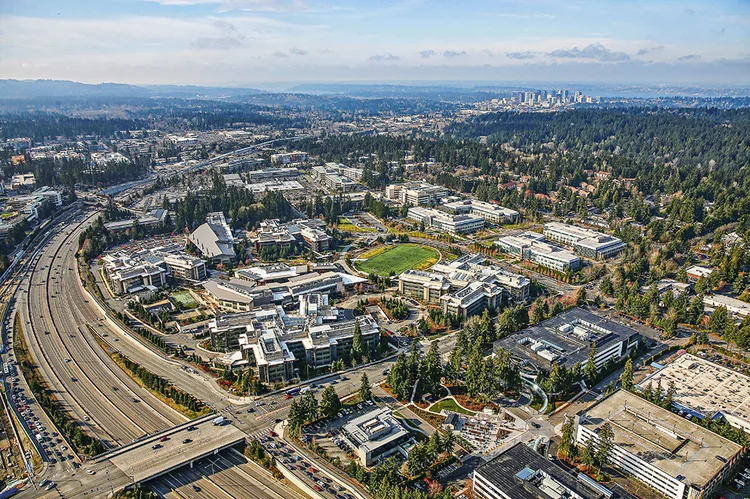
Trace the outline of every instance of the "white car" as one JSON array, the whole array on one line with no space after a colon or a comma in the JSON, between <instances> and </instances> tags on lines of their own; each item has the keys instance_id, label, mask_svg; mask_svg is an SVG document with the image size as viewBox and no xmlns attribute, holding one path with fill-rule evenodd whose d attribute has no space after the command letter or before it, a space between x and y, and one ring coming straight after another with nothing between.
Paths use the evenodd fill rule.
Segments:
<instances>
[{"instance_id":1,"label":"white car","mask_svg":"<svg viewBox=\"0 0 750 499\"><path fill-rule=\"evenodd\" d=\"M86 473L90 475L93 475L97 472L95 471L90 469L85 471L87 472Z\"/></svg>"}]
</instances>

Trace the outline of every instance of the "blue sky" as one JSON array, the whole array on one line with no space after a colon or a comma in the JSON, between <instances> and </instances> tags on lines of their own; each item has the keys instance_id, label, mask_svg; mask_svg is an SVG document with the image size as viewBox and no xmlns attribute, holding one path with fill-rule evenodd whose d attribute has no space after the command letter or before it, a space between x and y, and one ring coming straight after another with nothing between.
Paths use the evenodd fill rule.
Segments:
<instances>
[{"instance_id":1,"label":"blue sky","mask_svg":"<svg viewBox=\"0 0 750 499\"><path fill-rule=\"evenodd\" d=\"M96 83L110 81L139 84L154 83L230 85L264 85L270 82L442 80L614 82L734 84L750 82L750 0L679 1L603 0L507 0L479 1L407 0L403 1L231 0L0 0L0 77L66 79Z\"/></svg>"}]
</instances>

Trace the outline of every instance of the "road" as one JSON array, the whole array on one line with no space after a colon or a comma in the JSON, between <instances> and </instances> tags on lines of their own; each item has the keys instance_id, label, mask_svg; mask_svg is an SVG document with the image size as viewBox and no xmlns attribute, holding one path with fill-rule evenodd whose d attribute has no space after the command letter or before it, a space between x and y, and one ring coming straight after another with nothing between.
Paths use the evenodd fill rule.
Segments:
<instances>
[{"instance_id":1,"label":"road","mask_svg":"<svg viewBox=\"0 0 750 499\"><path fill-rule=\"evenodd\" d=\"M183 364L167 357L127 331L103 312L96 300L84 290L80 282L75 255L80 233L96 217L95 213L85 212L66 226L53 229L52 238L29 258L15 293L15 309L19 314L32 357L60 401L62 408L87 431L101 439L107 446L116 447L142 436L172 427L186 420L132 380L104 351L97 339L200 399L225 415L231 415L235 426L251 436L266 431L280 419L286 419L290 403L282 392L262 397L262 405L248 406L250 400L231 397L221 390L210 377L198 372L188 372ZM86 494L95 495L128 483L132 479L113 467L94 475L85 475L67 460L51 464L43 476L59 483L65 497L81 497ZM383 369L391 367L395 359L359 368L342 376L335 374L315 382L321 386L332 384L342 398L358 391L361 372L366 372L373 385L384 380ZM441 341L441 351L446 354L452 346L454 337ZM40 418L51 431L52 426L41 413ZM34 496L45 491L28 490ZM181 479L177 472L172 478ZM251 406L256 412L247 412Z\"/></svg>"},{"instance_id":2,"label":"road","mask_svg":"<svg viewBox=\"0 0 750 499\"><path fill-rule=\"evenodd\" d=\"M78 231L66 228L44 246L28 264L28 292L19 294L17 305L28 346L36 364L66 411L77 420L83 421L86 429L110 447L126 443L146 433L162 430L185 420L183 416L166 406L149 392L138 385L119 368L94 341L87 327L98 323L99 318L85 305L88 301L78 284L74 252L65 250L78 242Z\"/></svg>"},{"instance_id":3,"label":"road","mask_svg":"<svg viewBox=\"0 0 750 499\"><path fill-rule=\"evenodd\" d=\"M224 499L237 498L260 499L306 499L307 497L290 486L273 478L268 472L248 460L235 449L230 449L214 456L197 461L192 468L184 468L159 478L151 483L151 488L167 499L186 498L202 499L207 498Z\"/></svg>"}]
</instances>

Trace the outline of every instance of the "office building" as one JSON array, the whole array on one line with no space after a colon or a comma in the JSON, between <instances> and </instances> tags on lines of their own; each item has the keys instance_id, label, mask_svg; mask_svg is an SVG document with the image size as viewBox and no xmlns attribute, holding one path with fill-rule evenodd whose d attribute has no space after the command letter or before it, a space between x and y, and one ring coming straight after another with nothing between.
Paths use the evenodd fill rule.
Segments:
<instances>
[{"instance_id":1,"label":"office building","mask_svg":"<svg viewBox=\"0 0 750 499\"><path fill-rule=\"evenodd\" d=\"M412 439L410 432L394 417L390 409L386 408L377 408L351 420L341 428L341 436L354 451L362 465L368 467L373 466L389 456L399 451L406 457L406 452L401 447Z\"/></svg>"},{"instance_id":2,"label":"office building","mask_svg":"<svg viewBox=\"0 0 750 499\"><path fill-rule=\"evenodd\" d=\"M473 215L453 215L430 208L414 207L410 207L406 217L437 231L444 232L451 234L465 234L474 232L484 227L484 218Z\"/></svg>"},{"instance_id":3,"label":"office building","mask_svg":"<svg viewBox=\"0 0 750 499\"><path fill-rule=\"evenodd\" d=\"M404 295L417 299L429 304L436 304L440 303L440 297L450 291L450 282L442 275L431 272L412 270L408 270L399 275L399 292Z\"/></svg>"},{"instance_id":4,"label":"office building","mask_svg":"<svg viewBox=\"0 0 750 499\"><path fill-rule=\"evenodd\" d=\"M352 170L347 168L332 167L330 163L325 166L317 166L312 168L312 175L314 180L320 183L321 186L328 191L346 193L358 190L362 187L354 180L341 172Z\"/></svg>"},{"instance_id":5,"label":"office building","mask_svg":"<svg viewBox=\"0 0 750 499\"><path fill-rule=\"evenodd\" d=\"M404 184L395 184L391 185L386 188L386 198L393 200L397 200L404 204L408 204L412 206L422 206L435 205L444 197L448 194L447 189L424 182L408 182Z\"/></svg>"},{"instance_id":6,"label":"office building","mask_svg":"<svg viewBox=\"0 0 750 499\"><path fill-rule=\"evenodd\" d=\"M504 252L531 262L541 266L561 272L567 272L574 271L580 268L582 263L578 256L557 246L543 242L544 237L540 234L532 232L526 232L517 235L502 237L497 240L495 244Z\"/></svg>"},{"instance_id":7,"label":"office building","mask_svg":"<svg viewBox=\"0 0 750 499\"><path fill-rule=\"evenodd\" d=\"M616 497L613 492L581 473L576 476L560 466L542 456L523 443L519 442L501 453L496 457L480 466L474 471L472 479L472 490L474 499L610 499Z\"/></svg>"},{"instance_id":8,"label":"office building","mask_svg":"<svg viewBox=\"0 0 750 499\"><path fill-rule=\"evenodd\" d=\"M512 273L497 265L488 264L485 256L478 254L466 254L449 263L439 263L432 266L431 270L435 273L442 274L449 282L452 290L458 290L473 282L479 282L492 283L501 287L504 293L502 303L508 302L523 303L528 299L531 281L523 275Z\"/></svg>"},{"instance_id":9,"label":"office building","mask_svg":"<svg viewBox=\"0 0 750 499\"><path fill-rule=\"evenodd\" d=\"M30 190L35 188L36 182L34 173L24 173L20 174L16 174L11 177L10 185L11 189L16 190L23 190L25 189Z\"/></svg>"},{"instance_id":10,"label":"office building","mask_svg":"<svg viewBox=\"0 0 750 499\"><path fill-rule=\"evenodd\" d=\"M165 269L163 267L145 262L141 262L137 264L118 267L112 266L107 269L107 275L110 287L115 295L119 295L138 292L145 288L156 289L161 288L167 284L167 277Z\"/></svg>"},{"instance_id":11,"label":"office building","mask_svg":"<svg viewBox=\"0 0 750 499\"><path fill-rule=\"evenodd\" d=\"M707 312L711 313L719 307L725 307L730 314L739 320L743 319L750 316L750 303L745 302L728 296L716 294L706 295L703 298L704 307Z\"/></svg>"},{"instance_id":12,"label":"office building","mask_svg":"<svg viewBox=\"0 0 750 499\"><path fill-rule=\"evenodd\" d=\"M750 377L736 371L714 363L700 357L685 353L680 356L643 380L637 387L643 392L650 384L653 390L660 383L664 391L672 384L674 385L673 406L684 414L697 417L698 419L722 417L733 426L750 434L750 408L747 403L750 398Z\"/></svg>"},{"instance_id":13,"label":"office building","mask_svg":"<svg viewBox=\"0 0 750 499\"><path fill-rule=\"evenodd\" d=\"M442 205L444 209L453 213L460 214L470 214L482 217L487 222L495 224L499 224L514 223L518 221L520 215L518 211L503 207L499 205L476 200L462 200Z\"/></svg>"},{"instance_id":14,"label":"office building","mask_svg":"<svg viewBox=\"0 0 750 499\"><path fill-rule=\"evenodd\" d=\"M269 168L267 169L257 170L246 172L245 174L248 180L248 184L255 184L263 182L293 180L299 176L299 172L297 168Z\"/></svg>"},{"instance_id":15,"label":"office building","mask_svg":"<svg viewBox=\"0 0 750 499\"><path fill-rule=\"evenodd\" d=\"M669 499L700 499L713 497L723 480L731 474L743 455L742 447L672 412L649 402L635 394L623 390L619 390L576 415L576 443L584 447L591 438L597 444L600 428L608 422L614 433L613 446L610 457L610 465L635 478Z\"/></svg>"},{"instance_id":16,"label":"office building","mask_svg":"<svg viewBox=\"0 0 750 499\"><path fill-rule=\"evenodd\" d=\"M205 259L212 263L221 263L225 264L233 262L236 258L234 247L235 242L230 228L222 212L210 213L206 216L207 221L196 229L189 237L190 240Z\"/></svg>"},{"instance_id":17,"label":"office building","mask_svg":"<svg viewBox=\"0 0 750 499\"><path fill-rule=\"evenodd\" d=\"M180 281L199 282L206 278L206 269L205 262L184 252L183 247L177 243L146 249L139 250L129 254L122 252L108 254L102 257L105 275L112 291L117 295L139 292L144 287L160 288L167 284L169 279Z\"/></svg>"},{"instance_id":18,"label":"office building","mask_svg":"<svg viewBox=\"0 0 750 499\"><path fill-rule=\"evenodd\" d=\"M283 165L295 163L305 162L309 160L309 156L307 152L296 151L292 152L273 154L271 156L271 162L274 164L281 164Z\"/></svg>"},{"instance_id":19,"label":"office building","mask_svg":"<svg viewBox=\"0 0 750 499\"><path fill-rule=\"evenodd\" d=\"M503 294L503 288L491 282L482 282L476 281L457 291L444 295L440 297L441 307L444 314L450 314L464 320L474 315L480 314L486 309L495 310L502 304Z\"/></svg>"},{"instance_id":20,"label":"office building","mask_svg":"<svg viewBox=\"0 0 750 499\"><path fill-rule=\"evenodd\" d=\"M577 364L583 365L587 362L591 348L596 347L595 364L600 369L608 361L618 361L638 346L641 337L637 331L623 324L579 308L573 308L533 326L527 328L512 336L496 341L494 345L495 350L501 347L509 351L518 360L529 362L548 372L554 362L569 368Z\"/></svg>"},{"instance_id":21,"label":"office building","mask_svg":"<svg viewBox=\"0 0 750 499\"><path fill-rule=\"evenodd\" d=\"M607 259L615 256L624 250L628 246L618 238L585 228L556 222L546 223L544 229L544 235L548 240L572 246L578 254L591 259Z\"/></svg>"},{"instance_id":22,"label":"office building","mask_svg":"<svg viewBox=\"0 0 750 499\"><path fill-rule=\"evenodd\" d=\"M302 358L310 369L328 367L336 360L348 357L351 351L355 327L358 322L364 343L368 349L373 348L379 343L379 329L377 323L369 316L354 318L345 311L329 305L327 295L323 293L313 293L299 297L299 313L289 314L280 306L264 306L254 311L217 317L209 325L212 344L215 349L223 351L240 350L242 358L258 369L258 375L263 382L289 381L295 376L294 369L299 368Z\"/></svg>"}]
</instances>

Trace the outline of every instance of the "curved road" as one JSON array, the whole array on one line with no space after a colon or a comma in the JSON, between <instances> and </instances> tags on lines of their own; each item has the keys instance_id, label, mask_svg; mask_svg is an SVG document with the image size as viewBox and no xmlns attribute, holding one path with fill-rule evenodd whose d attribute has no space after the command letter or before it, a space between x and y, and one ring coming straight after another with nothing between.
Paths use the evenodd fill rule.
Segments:
<instances>
[{"instance_id":1,"label":"curved road","mask_svg":"<svg viewBox=\"0 0 750 499\"><path fill-rule=\"evenodd\" d=\"M77 305L88 301L78 284L73 251L64 251L72 244L77 244L80 227L73 230L66 228L50 241L29 264L28 293L20 295L18 306L23 322L27 343L45 378L67 411L77 420L83 421L89 432L101 439L106 446L113 446L128 442L147 433L165 429L185 420L184 416L171 409L128 377L102 350L94 341L88 327L100 322L89 307Z\"/></svg>"}]
</instances>

